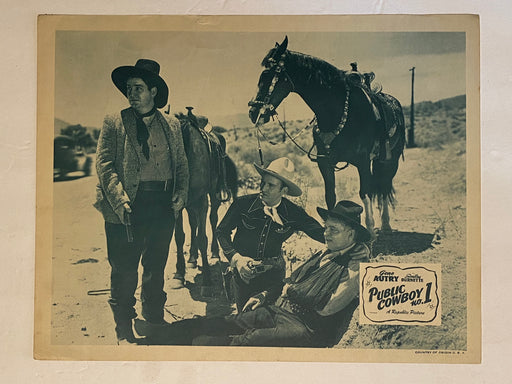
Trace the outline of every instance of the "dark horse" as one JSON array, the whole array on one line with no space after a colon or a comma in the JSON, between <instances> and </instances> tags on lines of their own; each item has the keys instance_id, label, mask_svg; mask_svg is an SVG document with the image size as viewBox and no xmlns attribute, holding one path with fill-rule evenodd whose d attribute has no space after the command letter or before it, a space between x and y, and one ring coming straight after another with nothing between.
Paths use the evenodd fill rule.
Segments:
<instances>
[{"instance_id":1,"label":"dark horse","mask_svg":"<svg viewBox=\"0 0 512 384\"><path fill-rule=\"evenodd\" d=\"M317 124L313 132L316 157L309 151L310 158L317 163L325 183L325 198L328 209L333 208L336 202L335 185L335 169L338 162L350 163L357 168L360 180L360 189L359 194L365 207L365 218L367 227L375 238L372 204L372 198L377 197L381 210L382 230L390 230L388 204L394 203L394 192L392 180L397 171L400 157L403 153L405 142L405 127L402 109L399 102L391 96L378 92L371 92L364 80L364 76L358 73L361 82L353 81L349 76L357 74L340 70L323 60L307 55L287 50L288 40L286 36L284 41L270 50L261 63L265 68L260 76L256 98L249 103L249 115L253 123L257 124L261 118L265 124L274 113L275 109L290 92L296 92L315 113Z\"/></svg>"},{"instance_id":2,"label":"dark horse","mask_svg":"<svg viewBox=\"0 0 512 384\"><path fill-rule=\"evenodd\" d=\"M191 243L187 265L193 268L197 267L198 252L201 256L202 262L203 289L205 294L211 285L211 277L207 253L208 241L206 230L206 222L208 210L208 195L210 199L210 222L212 229L211 253L213 259L219 259L219 247L215 231L218 220L218 210L222 202L237 195L237 173L234 163L225 153L226 143L221 134L213 131L209 133L204 130L208 122L208 118L201 116L195 116L192 112L192 107L188 107L188 115L180 114L175 116L180 120L185 150L187 156L189 171L189 186L188 199L186 207L191 230ZM175 239L177 247L177 259L176 270L171 287L175 289L183 288L185 280L185 260L183 248L185 237L182 212L180 212L176 220L175 231Z\"/></svg>"}]
</instances>

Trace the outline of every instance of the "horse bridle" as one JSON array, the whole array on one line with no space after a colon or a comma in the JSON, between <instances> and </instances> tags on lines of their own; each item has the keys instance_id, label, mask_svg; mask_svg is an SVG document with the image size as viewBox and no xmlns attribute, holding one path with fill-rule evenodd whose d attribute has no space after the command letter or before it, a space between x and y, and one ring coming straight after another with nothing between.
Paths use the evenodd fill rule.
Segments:
<instances>
[{"instance_id":1,"label":"horse bridle","mask_svg":"<svg viewBox=\"0 0 512 384\"><path fill-rule=\"evenodd\" d=\"M280 79L280 75L284 74L290 83L292 87L291 91L295 91L295 85L289 74L287 72L285 68L285 64L284 60L286 56L286 53L283 53L279 61L277 61L273 58L269 58L267 62L268 66L267 71L273 70L274 74L271 82L269 86L267 94L263 101L257 100L252 99L248 104L249 107L259 107L260 109L259 115L267 111L270 111L271 115L276 115L274 104L269 103L275 88L275 86ZM258 117L257 122L259 120L259 116L258 115Z\"/></svg>"}]
</instances>

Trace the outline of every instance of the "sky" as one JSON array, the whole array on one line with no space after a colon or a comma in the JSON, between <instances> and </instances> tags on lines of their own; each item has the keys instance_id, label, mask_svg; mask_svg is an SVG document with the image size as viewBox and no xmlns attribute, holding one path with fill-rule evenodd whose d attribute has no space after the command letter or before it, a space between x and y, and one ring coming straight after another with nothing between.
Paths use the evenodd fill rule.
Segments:
<instances>
[{"instance_id":1,"label":"sky","mask_svg":"<svg viewBox=\"0 0 512 384\"><path fill-rule=\"evenodd\" d=\"M186 106L194 106L196 113L208 116L214 125L215 117L248 112L247 102L255 96L263 57L278 42L288 35L288 49L321 58L341 69L350 69L350 62L357 61L360 71L373 71L376 75L375 81L383 86L384 91L396 97L404 106L411 103L411 68L415 66L415 102L429 100L433 101L458 95L465 94L465 34L457 32L212 32L169 31L147 32L95 31L57 31L55 62L55 117L72 124L101 127L104 116L127 107L127 101L112 83L110 76L113 69L119 66L132 65L141 57L156 60L161 66L160 74L170 88L169 102L173 113L184 111ZM282 115L284 110L288 120L312 118L313 114L298 95L291 94L276 111Z\"/></svg>"}]
</instances>

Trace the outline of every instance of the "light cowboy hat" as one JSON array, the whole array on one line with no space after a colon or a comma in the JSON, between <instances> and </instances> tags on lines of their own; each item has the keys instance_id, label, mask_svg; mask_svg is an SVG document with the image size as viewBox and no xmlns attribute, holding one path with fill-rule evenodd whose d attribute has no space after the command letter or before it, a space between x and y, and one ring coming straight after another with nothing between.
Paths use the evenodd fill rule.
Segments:
<instances>
[{"instance_id":1,"label":"light cowboy hat","mask_svg":"<svg viewBox=\"0 0 512 384\"><path fill-rule=\"evenodd\" d=\"M361 225L361 214L363 211L363 207L349 200L342 200L337 203L333 209L329 210L319 207L317 207L317 211L324 221L329 217L341 219L341 221L355 229L358 234L360 241L365 242L370 240L371 236L370 232L365 227Z\"/></svg>"},{"instance_id":2,"label":"light cowboy hat","mask_svg":"<svg viewBox=\"0 0 512 384\"><path fill-rule=\"evenodd\" d=\"M112 80L116 87L122 92L125 97L127 97L127 80L130 78L140 78L146 81L149 80L157 89L157 94L154 100L156 108L163 108L167 103L169 91L167 84L159 75L160 69L160 65L155 61L147 59L139 59L134 66L122 66L114 69L111 75Z\"/></svg>"},{"instance_id":3,"label":"light cowboy hat","mask_svg":"<svg viewBox=\"0 0 512 384\"><path fill-rule=\"evenodd\" d=\"M265 168L262 167L253 162L253 164L258 172L261 176L270 175L282 181L288 189L288 195L293 196L300 196L302 192L301 188L291 181L295 168L293 162L289 159L285 157L281 157L273 161Z\"/></svg>"}]
</instances>

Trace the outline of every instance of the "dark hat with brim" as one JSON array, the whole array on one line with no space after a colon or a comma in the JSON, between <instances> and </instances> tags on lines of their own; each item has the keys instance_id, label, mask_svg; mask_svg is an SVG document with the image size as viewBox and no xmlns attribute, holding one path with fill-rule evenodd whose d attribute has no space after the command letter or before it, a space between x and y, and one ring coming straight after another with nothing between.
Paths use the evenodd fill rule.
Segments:
<instances>
[{"instance_id":1,"label":"dark hat with brim","mask_svg":"<svg viewBox=\"0 0 512 384\"><path fill-rule=\"evenodd\" d=\"M125 97L127 97L127 80L130 78L140 78L147 82L149 82L158 89L154 101L157 108L163 108L167 103L169 91L167 84L159 75L160 65L155 61L147 59L139 59L135 65L136 66L122 66L114 69L111 75L112 80L116 87L122 92Z\"/></svg>"},{"instance_id":2,"label":"dark hat with brim","mask_svg":"<svg viewBox=\"0 0 512 384\"><path fill-rule=\"evenodd\" d=\"M287 195L296 197L302 195L302 191L300 187L294 183L291 179L295 169L293 162L289 158L283 157L275 160L270 163L268 167L264 168L254 163L253 164L258 172L261 176L268 175L272 176L282 181L286 187L288 187Z\"/></svg>"},{"instance_id":3,"label":"dark hat with brim","mask_svg":"<svg viewBox=\"0 0 512 384\"><path fill-rule=\"evenodd\" d=\"M363 211L363 207L349 200L343 200L338 202L333 209L329 210L319 207L317 207L317 211L324 221L329 217L341 220L341 221L355 229L359 237L359 241L364 242L371 239L371 234L365 227L361 225L361 215Z\"/></svg>"}]
</instances>

